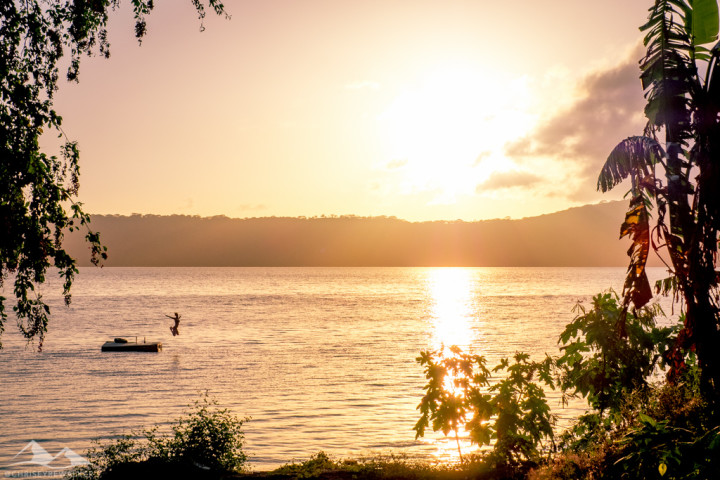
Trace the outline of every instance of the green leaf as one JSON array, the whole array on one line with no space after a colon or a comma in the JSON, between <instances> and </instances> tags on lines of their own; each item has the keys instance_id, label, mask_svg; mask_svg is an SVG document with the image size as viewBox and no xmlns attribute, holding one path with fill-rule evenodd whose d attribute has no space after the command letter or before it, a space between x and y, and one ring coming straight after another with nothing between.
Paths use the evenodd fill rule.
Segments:
<instances>
[{"instance_id":1,"label":"green leaf","mask_svg":"<svg viewBox=\"0 0 720 480\"><path fill-rule=\"evenodd\" d=\"M657 426L657 422L653 419L647 415L643 413L639 413L639 420L643 423L647 424L653 427Z\"/></svg>"},{"instance_id":2,"label":"green leaf","mask_svg":"<svg viewBox=\"0 0 720 480\"><path fill-rule=\"evenodd\" d=\"M717 0L690 0L690 4L692 8L691 32L689 32L692 40L693 45L703 45L714 41L718 39L719 22L718 5Z\"/></svg>"}]
</instances>

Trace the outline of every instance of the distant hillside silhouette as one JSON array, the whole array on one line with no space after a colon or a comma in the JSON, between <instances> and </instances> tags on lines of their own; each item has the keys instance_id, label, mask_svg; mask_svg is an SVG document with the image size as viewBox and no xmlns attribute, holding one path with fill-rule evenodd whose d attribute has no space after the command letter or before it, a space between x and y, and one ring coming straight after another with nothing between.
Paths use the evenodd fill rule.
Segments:
<instances>
[{"instance_id":1,"label":"distant hillside silhouette","mask_svg":"<svg viewBox=\"0 0 720 480\"><path fill-rule=\"evenodd\" d=\"M126 216L92 215L92 225L110 251L106 266L627 266L629 241L617 239L627 206L626 202L610 202L574 208L556 213L516 220L503 219L472 222L455 221L409 222L391 217L263 218L233 219L222 216L217 217L136 215ZM66 243L71 253L83 265L89 265L87 249L79 235L69 235Z\"/></svg>"}]
</instances>

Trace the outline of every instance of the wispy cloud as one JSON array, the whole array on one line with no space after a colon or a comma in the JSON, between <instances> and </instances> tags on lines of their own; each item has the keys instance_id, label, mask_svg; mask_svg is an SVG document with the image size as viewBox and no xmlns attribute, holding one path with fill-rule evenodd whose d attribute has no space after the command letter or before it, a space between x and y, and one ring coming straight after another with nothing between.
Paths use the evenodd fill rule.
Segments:
<instances>
[{"instance_id":1,"label":"wispy cloud","mask_svg":"<svg viewBox=\"0 0 720 480\"><path fill-rule=\"evenodd\" d=\"M492 155L492 151L484 151L479 154L478 155L473 163L473 166L479 166L484 160Z\"/></svg>"},{"instance_id":2,"label":"wispy cloud","mask_svg":"<svg viewBox=\"0 0 720 480\"><path fill-rule=\"evenodd\" d=\"M397 159L391 161L387 163L386 167L391 170L402 168L408 164L408 160L406 159Z\"/></svg>"},{"instance_id":3,"label":"wispy cloud","mask_svg":"<svg viewBox=\"0 0 720 480\"><path fill-rule=\"evenodd\" d=\"M538 176L532 173L524 171L513 170L502 172L494 172L482 183L476 187L476 193L480 193L495 190L517 187L527 187L539 183L542 179Z\"/></svg>"}]
</instances>

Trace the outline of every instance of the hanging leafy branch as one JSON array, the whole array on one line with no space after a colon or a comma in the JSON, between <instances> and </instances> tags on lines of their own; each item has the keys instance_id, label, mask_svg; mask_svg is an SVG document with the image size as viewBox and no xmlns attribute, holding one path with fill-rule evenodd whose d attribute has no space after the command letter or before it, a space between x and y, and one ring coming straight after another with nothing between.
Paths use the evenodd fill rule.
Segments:
<instances>
[{"instance_id":1,"label":"hanging leafy branch","mask_svg":"<svg viewBox=\"0 0 720 480\"><path fill-rule=\"evenodd\" d=\"M61 58L67 57L69 66L64 74L69 81L77 81L82 56L98 54L106 58L111 54L106 30L109 12L120 6L120 0L20 0L0 2L0 175L0 289L6 280L12 278L15 301L13 308L21 332L29 340L37 339L41 350L47 326L50 310L37 289L45 281L48 267L55 267L63 281L63 294L66 304L70 303L70 291L77 269L75 260L63 249L64 232L84 228L92 262L97 265L108 256L98 234L89 228L90 218L77 198L79 187L79 150L76 142L70 140L62 129L62 118L53 108L53 97L58 88ZM153 10L153 0L131 0L135 18L135 35L140 42L146 32L145 16ZM64 142L58 154L53 155L40 150L40 135L54 133ZM0 295L0 335L8 318L5 298ZM225 15L224 8L220 0L208 0L207 4L215 13ZM202 24L207 6L200 0L192 0Z\"/></svg>"}]
</instances>

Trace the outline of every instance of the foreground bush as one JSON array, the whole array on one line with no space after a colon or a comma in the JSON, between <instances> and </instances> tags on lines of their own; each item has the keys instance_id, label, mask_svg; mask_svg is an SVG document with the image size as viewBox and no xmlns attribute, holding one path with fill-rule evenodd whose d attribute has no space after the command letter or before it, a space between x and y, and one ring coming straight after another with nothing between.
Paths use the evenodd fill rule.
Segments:
<instances>
[{"instance_id":1,"label":"foreground bush","mask_svg":"<svg viewBox=\"0 0 720 480\"><path fill-rule=\"evenodd\" d=\"M550 462L529 474L529 480L546 480L621 479L644 480L665 478L677 480L714 479L720 478L720 427L714 426L709 405L702 400L696 369L692 369L676 383L665 382L650 386L647 394L630 397L624 406L625 412L622 416L623 422L613 421L613 417L600 417L596 414L588 414L577 420L573 428L563 435L560 442L561 450L555 454Z\"/></svg>"},{"instance_id":2,"label":"foreground bush","mask_svg":"<svg viewBox=\"0 0 720 480\"><path fill-rule=\"evenodd\" d=\"M441 430L446 436L453 431L457 443L460 460L464 461L460 446L459 429L467 430L471 443L478 445L494 445L488 461L500 468L510 467L521 471L526 465L536 463L540 458L544 445L552 441L554 419L546 400L543 386L553 388L551 373L552 360L548 358L540 363L530 361L528 354L516 353L512 362L504 357L492 371L500 378L491 384L492 378L484 357L465 353L455 345L447 349L427 352L423 351L417 360L423 368L428 382L424 388L426 392L418 406L421 416L415 426L416 438L422 437L429 426L435 431Z\"/></svg>"},{"instance_id":3,"label":"foreground bush","mask_svg":"<svg viewBox=\"0 0 720 480\"><path fill-rule=\"evenodd\" d=\"M445 351L422 352L418 361L424 368L427 380L426 393L419 406L421 417L415 427L418 438L429 427L455 436L460 451L459 432L464 429L473 443L492 447L474 461L494 469L495 478L529 478L534 480L597 479L720 479L720 428L712 403L704 400L695 352L674 350L673 346L685 318L681 314L677 325L658 327L655 320L664 314L657 305L625 312L615 291L607 291L595 296L589 309L577 304L575 318L560 335L561 357L548 357L541 363L531 362L526 354L516 354L514 364L505 358L492 372L500 372L501 379L492 383L483 356L466 354L454 346ZM577 419L572 427L556 438L543 389L562 389L563 398L580 397L587 399L589 410ZM663 382L657 382L661 370L667 371L669 360L674 362L673 375Z\"/></svg>"},{"instance_id":4,"label":"foreground bush","mask_svg":"<svg viewBox=\"0 0 720 480\"><path fill-rule=\"evenodd\" d=\"M137 477L139 472L159 472L163 477L169 472L178 472L197 478L201 477L203 473L232 472L242 472L247 464L247 457L243 450L243 423L249 419L241 419L231 413L226 409L220 409L216 401L211 399L205 394L201 400L195 401L190 410L173 425L169 434L161 434L157 426L132 435L124 435L113 441L93 447L86 454L89 464L72 471L72 478L92 480L99 479Z\"/></svg>"}]
</instances>

